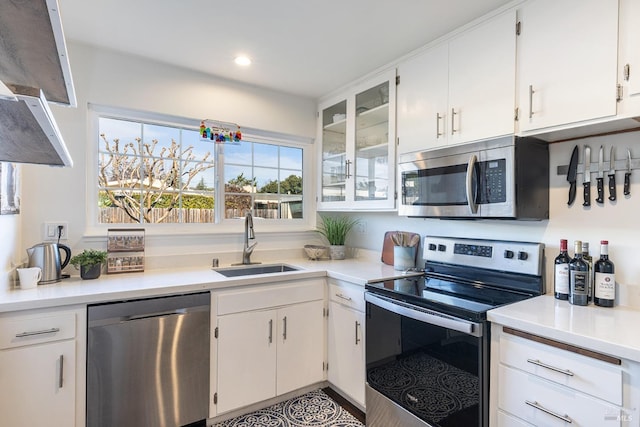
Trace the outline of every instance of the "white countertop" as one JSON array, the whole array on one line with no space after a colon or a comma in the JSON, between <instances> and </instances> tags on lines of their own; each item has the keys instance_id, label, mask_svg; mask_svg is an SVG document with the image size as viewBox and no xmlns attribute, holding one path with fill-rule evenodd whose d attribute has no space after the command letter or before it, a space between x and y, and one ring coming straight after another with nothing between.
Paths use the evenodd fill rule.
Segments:
<instances>
[{"instance_id":1,"label":"white countertop","mask_svg":"<svg viewBox=\"0 0 640 427\"><path fill-rule=\"evenodd\" d=\"M640 363L640 334L636 328L640 323L640 310L621 306L606 308L592 305L586 306L571 305L568 301L556 300L552 295L546 295L504 306L488 312L488 320L499 324L596 351Z\"/></svg>"},{"instance_id":2,"label":"white countertop","mask_svg":"<svg viewBox=\"0 0 640 427\"><path fill-rule=\"evenodd\" d=\"M368 258L330 261L313 261L300 259L286 260L286 264L301 268L302 270L280 273L227 278L209 268L184 268L160 269L136 273L112 274L102 274L100 278L93 280L83 280L77 275L57 283L46 285L40 285L33 289L12 289L0 290L0 313L19 310L101 302L206 290L221 289L242 286L326 276L355 283L363 286L369 281L400 275L402 272L394 270L393 267Z\"/></svg>"}]
</instances>

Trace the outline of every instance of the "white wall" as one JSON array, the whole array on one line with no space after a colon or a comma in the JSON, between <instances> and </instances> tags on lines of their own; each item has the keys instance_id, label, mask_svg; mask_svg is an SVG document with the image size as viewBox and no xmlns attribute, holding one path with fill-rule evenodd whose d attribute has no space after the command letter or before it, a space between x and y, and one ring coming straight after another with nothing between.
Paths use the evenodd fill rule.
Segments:
<instances>
[{"instance_id":1,"label":"white wall","mask_svg":"<svg viewBox=\"0 0 640 427\"><path fill-rule=\"evenodd\" d=\"M15 272L14 268L20 258L18 251L20 250L20 233L21 215L0 215L0 289L5 289L13 286Z\"/></svg>"},{"instance_id":2,"label":"white wall","mask_svg":"<svg viewBox=\"0 0 640 427\"><path fill-rule=\"evenodd\" d=\"M626 197L622 194L623 172L616 174L618 200L614 203L607 201L607 179L605 175L605 203L601 206L596 204L595 175L592 175L592 205L589 209L582 206L582 176L579 175L576 201L570 208L567 204L569 186L565 176L557 176L556 166L568 164L572 149L577 144L580 149L580 162L583 161L583 144L591 145L592 160L596 162L599 145L605 146L605 159L608 159L609 147L615 146L618 160L626 156L626 147L631 148L633 158L640 158L640 132L615 135L550 144L550 167L551 171L550 192L550 219L544 221L452 220L424 219L399 217L392 213L382 214L357 214L365 223L366 232L352 232L348 244L380 251L385 231L398 230L418 232L423 235L446 235L464 237L543 242L546 246L546 275L547 291L552 293L553 283L553 261L559 250L559 239L564 238L569 240L569 253L573 254L573 240L584 240L589 242L592 256L599 256L600 240L610 240L610 256L616 266L616 280L623 285L619 296L622 303L640 307L640 226L640 170L633 171L631 178L631 195Z\"/></svg>"},{"instance_id":3,"label":"white wall","mask_svg":"<svg viewBox=\"0 0 640 427\"><path fill-rule=\"evenodd\" d=\"M42 226L45 221L69 221L69 240L65 242L75 251L84 247L106 248L105 236L86 236L87 204L86 191L94 191L86 181L87 163L93 161L89 148L95 141L88 131L88 103L131 109L187 118L231 121L247 127L311 138L315 136L316 116L316 102L312 100L208 76L172 66L79 44L69 43L69 54L78 103L78 108L52 106L53 113L74 161L74 167L64 169L27 165L23 168L23 229L21 255L24 249L42 240ZM182 236L152 236L147 241L147 255L156 256L241 250L241 237L239 233L224 237L199 233L193 234ZM257 239L260 243L256 252L285 247L300 249L309 238L308 234L300 233L283 236L260 233L260 225L256 224Z\"/></svg>"}]
</instances>

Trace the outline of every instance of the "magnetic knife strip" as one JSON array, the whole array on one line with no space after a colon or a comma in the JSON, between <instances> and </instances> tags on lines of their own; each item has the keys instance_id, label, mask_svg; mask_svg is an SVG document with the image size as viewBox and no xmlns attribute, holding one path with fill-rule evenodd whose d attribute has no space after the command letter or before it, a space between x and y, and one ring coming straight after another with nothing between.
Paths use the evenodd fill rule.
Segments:
<instances>
[{"instance_id":1,"label":"magnetic knife strip","mask_svg":"<svg viewBox=\"0 0 640 427\"><path fill-rule=\"evenodd\" d=\"M627 171L627 158L615 160L615 171ZM566 176L568 171L569 165L558 165L557 168L557 175L562 175ZM631 158L630 166L631 170L640 169L640 158ZM598 169L599 161L592 162L590 164L590 172L592 175L598 173ZM577 166L577 174L584 174L584 164L580 162ZM609 168L604 170L605 175ZM608 163L608 159L606 162Z\"/></svg>"}]
</instances>

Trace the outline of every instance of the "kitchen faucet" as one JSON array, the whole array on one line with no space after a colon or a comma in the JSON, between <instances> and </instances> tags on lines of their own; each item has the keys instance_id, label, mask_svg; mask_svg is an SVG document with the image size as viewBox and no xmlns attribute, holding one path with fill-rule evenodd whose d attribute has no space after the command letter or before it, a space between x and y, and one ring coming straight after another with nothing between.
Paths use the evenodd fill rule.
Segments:
<instances>
[{"instance_id":1,"label":"kitchen faucet","mask_svg":"<svg viewBox=\"0 0 640 427\"><path fill-rule=\"evenodd\" d=\"M242 265L251 264L258 264L261 262L251 262L250 258L253 251L258 242L255 242L251 245L249 245L249 240L254 240L255 238L252 215L250 210L248 210L245 215L244 230L244 235L243 254Z\"/></svg>"}]
</instances>

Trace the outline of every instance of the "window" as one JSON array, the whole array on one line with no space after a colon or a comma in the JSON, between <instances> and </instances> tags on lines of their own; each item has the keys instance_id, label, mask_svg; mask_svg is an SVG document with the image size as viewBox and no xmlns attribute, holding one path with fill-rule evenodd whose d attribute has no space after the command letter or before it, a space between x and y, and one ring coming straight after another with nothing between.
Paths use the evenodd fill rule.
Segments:
<instances>
[{"instance_id":1,"label":"window","mask_svg":"<svg viewBox=\"0 0 640 427\"><path fill-rule=\"evenodd\" d=\"M201 139L196 125L188 126L169 125L159 121L131 119L127 117L97 113L96 118L98 138L97 181L97 224L142 224L218 223L228 219L244 217L246 211L252 208L254 217L272 220L295 220L304 218L303 178L304 146L283 136L278 137L255 135L243 129L243 140L236 144L217 144Z\"/></svg>"}]
</instances>

